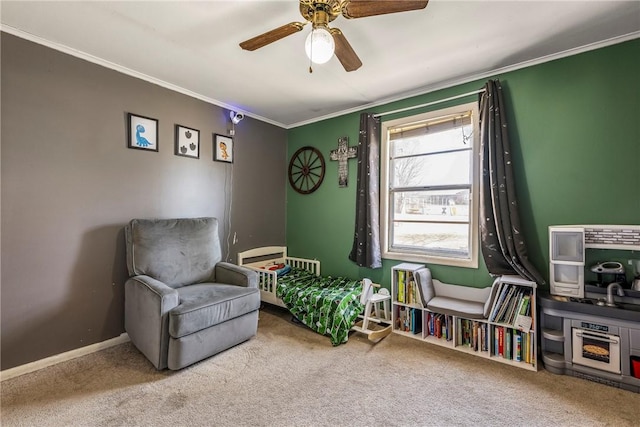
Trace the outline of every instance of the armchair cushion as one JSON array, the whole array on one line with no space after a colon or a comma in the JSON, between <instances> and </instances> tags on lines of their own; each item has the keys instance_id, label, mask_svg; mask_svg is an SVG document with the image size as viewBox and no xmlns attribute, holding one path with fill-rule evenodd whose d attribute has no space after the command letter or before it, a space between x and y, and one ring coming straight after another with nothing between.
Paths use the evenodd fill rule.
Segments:
<instances>
[{"instance_id":1,"label":"armchair cushion","mask_svg":"<svg viewBox=\"0 0 640 427\"><path fill-rule=\"evenodd\" d=\"M196 283L216 281L214 269L216 264L222 259L218 231L218 222L216 218L195 218L191 219L133 219L125 229L125 235L127 246L127 264L130 276L146 275L154 278L170 287L175 288Z\"/></svg>"},{"instance_id":2,"label":"armchair cushion","mask_svg":"<svg viewBox=\"0 0 640 427\"><path fill-rule=\"evenodd\" d=\"M199 331L259 309L260 305L260 294L258 289L217 283L203 283L184 287L176 289L179 295L180 304L169 312L169 335L174 338L179 338Z\"/></svg>"}]
</instances>

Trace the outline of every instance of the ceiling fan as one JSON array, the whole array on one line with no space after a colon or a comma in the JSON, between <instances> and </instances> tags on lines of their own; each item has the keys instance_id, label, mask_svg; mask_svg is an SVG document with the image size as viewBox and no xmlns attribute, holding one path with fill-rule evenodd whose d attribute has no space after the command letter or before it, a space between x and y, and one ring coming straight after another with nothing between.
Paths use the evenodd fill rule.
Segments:
<instances>
[{"instance_id":1,"label":"ceiling fan","mask_svg":"<svg viewBox=\"0 0 640 427\"><path fill-rule=\"evenodd\" d=\"M300 0L299 10L306 22L291 22L240 43L240 48L251 51L258 49L302 30L309 21L312 25L312 30L306 40L305 49L310 60L315 63L325 63L335 54L347 72L354 71L361 67L362 63L342 32L337 28L329 28L329 23L341 15L347 19L358 18L423 9L427 6L428 0L421 1L405 0Z\"/></svg>"}]
</instances>

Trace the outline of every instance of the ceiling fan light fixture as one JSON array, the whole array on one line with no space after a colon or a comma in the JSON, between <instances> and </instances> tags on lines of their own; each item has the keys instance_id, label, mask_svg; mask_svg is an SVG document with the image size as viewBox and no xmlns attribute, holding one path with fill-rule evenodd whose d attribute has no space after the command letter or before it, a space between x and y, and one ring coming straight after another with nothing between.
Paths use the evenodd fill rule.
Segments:
<instances>
[{"instance_id":1,"label":"ceiling fan light fixture","mask_svg":"<svg viewBox=\"0 0 640 427\"><path fill-rule=\"evenodd\" d=\"M335 43L333 37L327 28L318 26L311 31L307 37L305 43L305 50L308 57L313 63L319 64L323 64L329 61L333 55L335 50Z\"/></svg>"}]
</instances>

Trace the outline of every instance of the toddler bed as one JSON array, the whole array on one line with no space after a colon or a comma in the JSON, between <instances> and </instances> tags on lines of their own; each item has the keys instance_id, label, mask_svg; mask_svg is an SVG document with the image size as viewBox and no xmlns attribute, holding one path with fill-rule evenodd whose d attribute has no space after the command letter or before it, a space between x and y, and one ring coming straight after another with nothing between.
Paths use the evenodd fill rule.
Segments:
<instances>
[{"instance_id":1,"label":"toddler bed","mask_svg":"<svg viewBox=\"0 0 640 427\"><path fill-rule=\"evenodd\" d=\"M320 261L287 256L287 247L271 246L247 250L238 254L238 264L256 270L259 275L259 286L262 301L286 308L302 323L318 333L329 336L331 343L335 346L347 341L349 332L362 312L364 307L360 300L362 289L361 281L340 277L320 276Z\"/></svg>"}]
</instances>

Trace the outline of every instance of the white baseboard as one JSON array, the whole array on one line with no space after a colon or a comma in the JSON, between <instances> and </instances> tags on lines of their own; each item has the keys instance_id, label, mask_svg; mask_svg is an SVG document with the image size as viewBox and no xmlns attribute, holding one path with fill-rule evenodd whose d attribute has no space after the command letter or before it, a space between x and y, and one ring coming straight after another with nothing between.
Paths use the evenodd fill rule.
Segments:
<instances>
[{"instance_id":1,"label":"white baseboard","mask_svg":"<svg viewBox=\"0 0 640 427\"><path fill-rule=\"evenodd\" d=\"M42 359L34 362L29 363L5 370L0 371L0 382L42 369L62 362L70 360L89 354L123 343L130 341L127 333L122 333L120 336L101 342Z\"/></svg>"}]
</instances>

